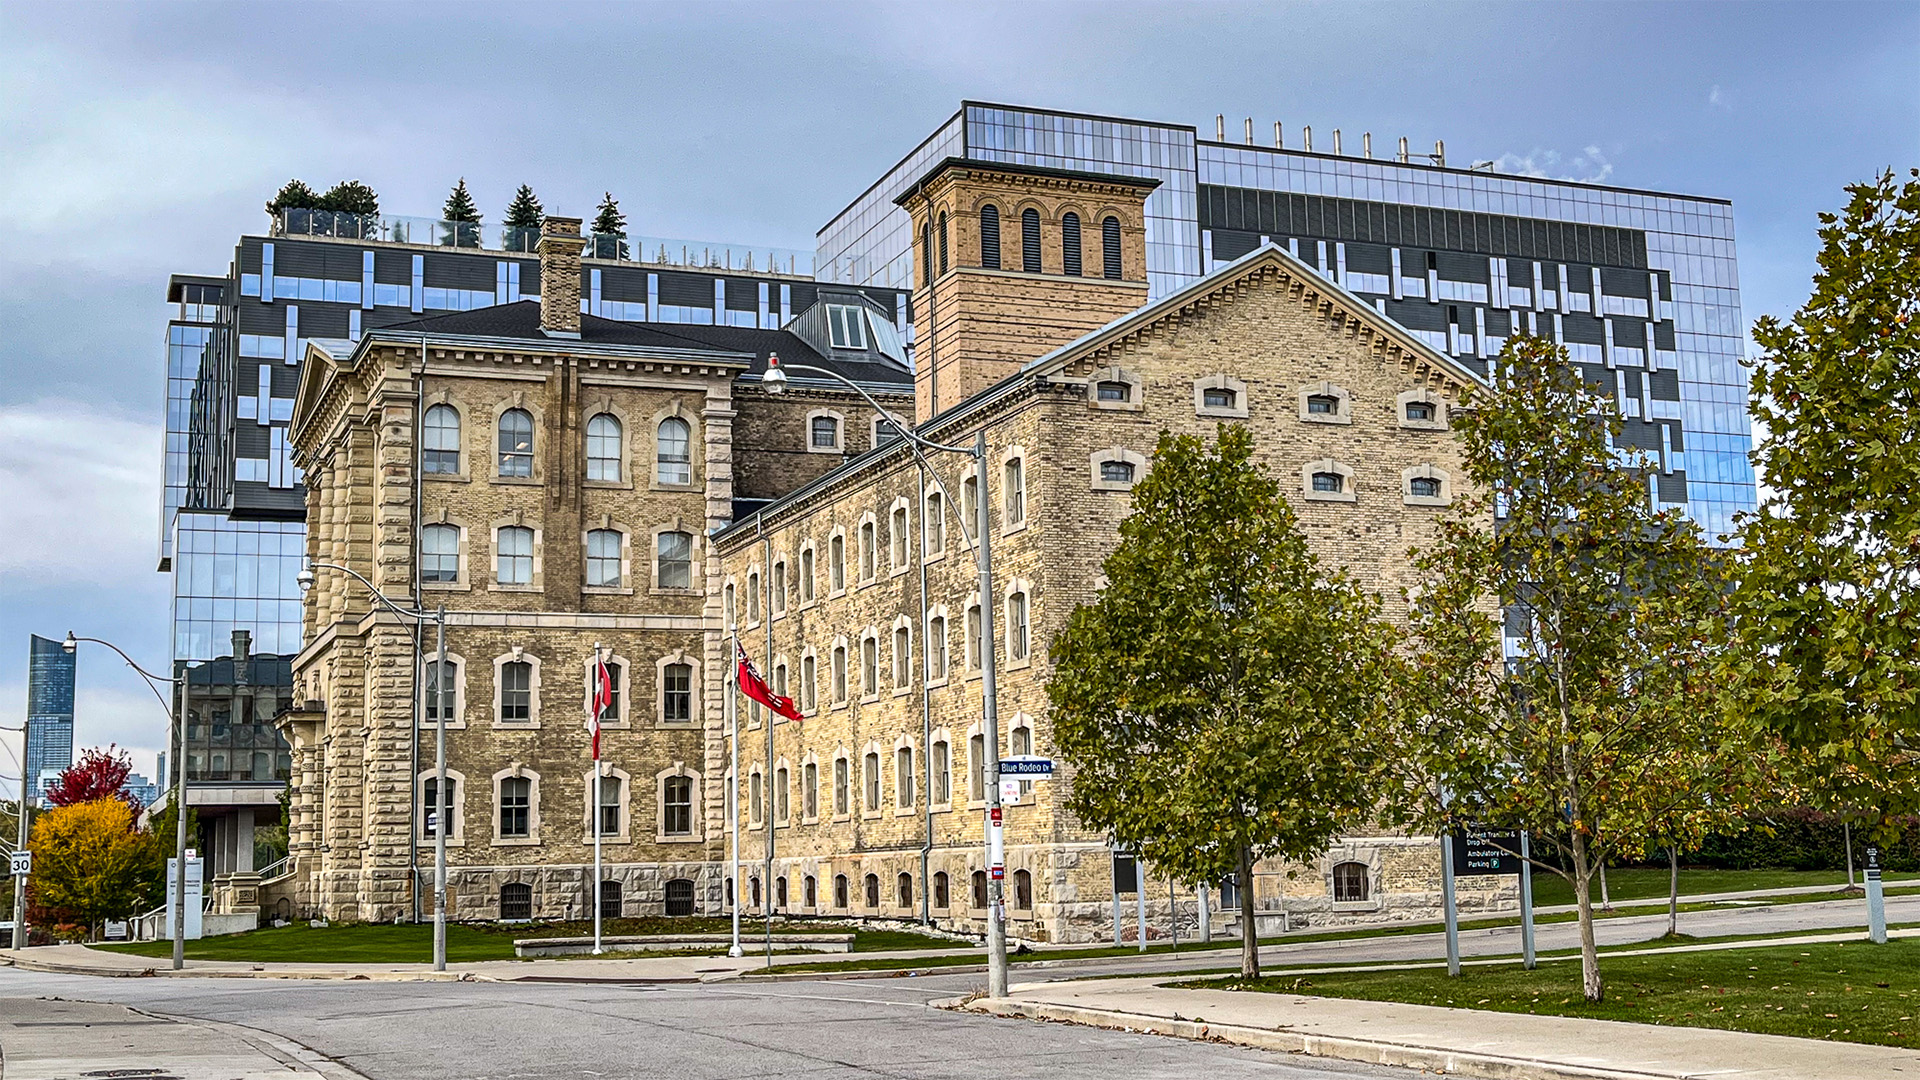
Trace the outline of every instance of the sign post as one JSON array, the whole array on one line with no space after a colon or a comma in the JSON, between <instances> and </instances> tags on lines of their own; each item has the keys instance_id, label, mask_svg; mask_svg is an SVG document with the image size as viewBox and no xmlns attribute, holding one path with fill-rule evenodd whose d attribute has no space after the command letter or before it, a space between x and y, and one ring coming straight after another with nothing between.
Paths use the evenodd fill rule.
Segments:
<instances>
[{"instance_id":1,"label":"sign post","mask_svg":"<svg viewBox=\"0 0 1920 1080\"><path fill-rule=\"evenodd\" d=\"M32 868L32 852L28 850L19 850L12 853L10 857L11 876L24 877L30 876Z\"/></svg>"},{"instance_id":2,"label":"sign post","mask_svg":"<svg viewBox=\"0 0 1920 1080\"><path fill-rule=\"evenodd\" d=\"M1869 846L1864 849L1865 857L1864 877L1868 906L1870 940L1876 944L1886 944L1888 937L1885 917L1880 852L1878 846Z\"/></svg>"},{"instance_id":3,"label":"sign post","mask_svg":"<svg viewBox=\"0 0 1920 1080\"><path fill-rule=\"evenodd\" d=\"M1443 854L1443 899L1447 972L1450 977L1458 977L1461 972L1456 907L1455 878L1455 845L1451 836Z\"/></svg>"},{"instance_id":4,"label":"sign post","mask_svg":"<svg viewBox=\"0 0 1920 1080\"><path fill-rule=\"evenodd\" d=\"M197 940L203 937L203 918L202 883L203 861L190 850L186 863L187 870L183 881L178 874L179 860L171 857L167 860L168 892L170 896L184 896L184 918L182 939ZM170 904L166 906L165 935L170 938L174 936L175 905ZM184 885L183 891L175 891L178 885Z\"/></svg>"},{"instance_id":5,"label":"sign post","mask_svg":"<svg viewBox=\"0 0 1920 1080\"><path fill-rule=\"evenodd\" d=\"M1523 940L1523 957L1528 968L1533 967L1531 892L1527 861L1528 843L1525 834L1513 829L1493 829L1475 824L1468 824L1448 837L1443 858L1443 883L1448 971L1450 977L1460 974L1456 893L1456 876L1520 876Z\"/></svg>"},{"instance_id":6,"label":"sign post","mask_svg":"<svg viewBox=\"0 0 1920 1080\"><path fill-rule=\"evenodd\" d=\"M1530 838L1528 832L1522 831L1519 838L1521 859L1520 876L1520 891L1522 927L1523 965L1526 970L1534 970L1536 963L1530 853Z\"/></svg>"}]
</instances>

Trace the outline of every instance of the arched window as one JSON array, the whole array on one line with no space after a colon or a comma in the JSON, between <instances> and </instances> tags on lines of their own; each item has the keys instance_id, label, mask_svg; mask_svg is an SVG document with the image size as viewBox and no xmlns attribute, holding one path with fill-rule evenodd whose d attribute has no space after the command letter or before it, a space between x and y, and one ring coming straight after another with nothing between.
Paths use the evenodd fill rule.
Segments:
<instances>
[{"instance_id":1,"label":"arched window","mask_svg":"<svg viewBox=\"0 0 1920 1080\"><path fill-rule=\"evenodd\" d=\"M899 571L907 569L909 554L909 515L906 505L902 503L891 511L889 535L890 547L890 565L892 570Z\"/></svg>"},{"instance_id":2,"label":"arched window","mask_svg":"<svg viewBox=\"0 0 1920 1080\"><path fill-rule=\"evenodd\" d=\"M815 564L814 550L810 545L801 550L799 560L799 583L800 599L803 604L811 604L815 598Z\"/></svg>"},{"instance_id":3,"label":"arched window","mask_svg":"<svg viewBox=\"0 0 1920 1080\"><path fill-rule=\"evenodd\" d=\"M908 873L902 872L897 875L896 884L896 898L898 907L904 909L910 909L914 902L914 894L913 877Z\"/></svg>"},{"instance_id":4,"label":"arched window","mask_svg":"<svg viewBox=\"0 0 1920 1080\"><path fill-rule=\"evenodd\" d=\"M804 906L810 909L817 907L817 879L811 874L803 876L803 888Z\"/></svg>"},{"instance_id":5,"label":"arched window","mask_svg":"<svg viewBox=\"0 0 1920 1080\"><path fill-rule=\"evenodd\" d=\"M869 812L879 813L881 806L882 784L880 755L871 751L864 756L865 809Z\"/></svg>"},{"instance_id":6,"label":"arched window","mask_svg":"<svg viewBox=\"0 0 1920 1080\"><path fill-rule=\"evenodd\" d=\"M1014 906L1016 910L1031 911L1033 907L1032 880L1030 872L1024 869L1014 871L1013 878Z\"/></svg>"},{"instance_id":7,"label":"arched window","mask_svg":"<svg viewBox=\"0 0 1920 1080\"><path fill-rule=\"evenodd\" d=\"M845 815L849 813L850 783L850 768L848 760L844 757L838 757L834 764L834 811L836 815ZM844 907L844 899L840 904Z\"/></svg>"},{"instance_id":8,"label":"arched window","mask_svg":"<svg viewBox=\"0 0 1920 1080\"><path fill-rule=\"evenodd\" d=\"M1000 215L997 205L987 204L980 208L980 220L981 266L990 269L1001 269Z\"/></svg>"},{"instance_id":9,"label":"arched window","mask_svg":"<svg viewBox=\"0 0 1920 1080\"><path fill-rule=\"evenodd\" d=\"M428 409L424 417L422 449L422 472L429 474L457 474L460 470L460 421L458 412L451 405L439 404Z\"/></svg>"},{"instance_id":10,"label":"arched window","mask_svg":"<svg viewBox=\"0 0 1920 1080\"><path fill-rule=\"evenodd\" d=\"M1434 417L1434 406L1432 402L1422 400L1408 401L1405 406L1405 419L1415 421L1431 421Z\"/></svg>"},{"instance_id":11,"label":"arched window","mask_svg":"<svg viewBox=\"0 0 1920 1080\"><path fill-rule=\"evenodd\" d=\"M968 751L969 790L970 799L976 802L984 800L985 796L984 779L985 773L984 769L986 746L984 734L975 733L969 739Z\"/></svg>"},{"instance_id":12,"label":"arched window","mask_svg":"<svg viewBox=\"0 0 1920 1080\"><path fill-rule=\"evenodd\" d=\"M1121 228L1117 217L1109 216L1102 221L1102 229L1103 277L1112 280L1119 280L1122 276L1121 240Z\"/></svg>"},{"instance_id":13,"label":"arched window","mask_svg":"<svg viewBox=\"0 0 1920 1080\"><path fill-rule=\"evenodd\" d=\"M425 720L431 722L443 719L452 722L458 719L455 711L458 700L457 684L458 666L451 658L443 667L436 659L427 661L424 668L425 684L424 702Z\"/></svg>"},{"instance_id":14,"label":"arched window","mask_svg":"<svg viewBox=\"0 0 1920 1080\"><path fill-rule=\"evenodd\" d=\"M1350 861L1335 865L1332 874L1333 897L1336 902L1364 902L1369 899L1370 877L1367 865Z\"/></svg>"},{"instance_id":15,"label":"arched window","mask_svg":"<svg viewBox=\"0 0 1920 1080\"><path fill-rule=\"evenodd\" d=\"M623 432L621 422L611 414L601 412L590 419L587 426L587 479L591 481L619 482L622 478Z\"/></svg>"},{"instance_id":16,"label":"arched window","mask_svg":"<svg viewBox=\"0 0 1920 1080\"><path fill-rule=\"evenodd\" d=\"M928 677L936 681L946 679L948 662L947 621L945 615L934 615L929 617L926 641Z\"/></svg>"},{"instance_id":17,"label":"arched window","mask_svg":"<svg viewBox=\"0 0 1920 1080\"><path fill-rule=\"evenodd\" d=\"M532 889L530 885L516 882L503 885L500 891L499 898L500 920L524 920L532 918Z\"/></svg>"},{"instance_id":18,"label":"arched window","mask_svg":"<svg viewBox=\"0 0 1920 1080\"><path fill-rule=\"evenodd\" d=\"M790 820L790 772L783 762L774 771L773 793L774 799L774 820L776 824L787 824Z\"/></svg>"},{"instance_id":19,"label":"arched window","mask_svg":"<svg viewBox=\"0 0 1920 1080\"><path fill-rule=\"evenodd\" d=\"M616 919L622 916L622 883L617 880L605 880L600 883L600 914L603 919Z\"/></svg>"},{"instance_id":20,"label":"arched window","mask_svg":"<svg viewBox=\"0 0 1920 1080\"><path fill-rule=\"evenodd\" d=\"M929 556L942 552L945 548L944 521L944 501L940 493L936 491L927 493L922 522L923 526L923 554Z\"/></svg>"},{"instance_id":21,"label":"arched window","mask_svg":"<svg viewBox=\"0 0 1920 1080\"><path fill-rule=\"evenodd\" d=\"M817 662L815 657L810 653L803 656L801 662L801 706L803 711L810 712L817 710Z\"/></svg>"},{"instance_id":22,"label":"arched window","mask_svg":"<svg viewBox=\"0 0 1920 1080\"><path fill-rule=\"evenodd\" d=\"M859 531L859 573L861 581L866 582L874 579L876 571L876 526L872 521L861 523Z\"/></svg>"},{"instance_id":23,"label":"arched window","mask_svg":"<svg viewBox=\"0 0 1920 1080\"><path fill-rule=\"evenodd\" d=\"M1133 463L1123 460L1109 459L1100 462L1100 479L1105 482L1112 483L1131 484L1135 477L1135 467Z\"/></svg>"},{"instance_id":24,"label":"arched window","mask_svg":"<svg viewBox=\"0 0 1920 1080\"><path fill-rule=\"evenodd\" d=\"M1117 380L1104 380L1096 383L1096 400L1104 402L1130 402L1132 394L1132 384Z\"/></svg>"},{"instance_id":25,"label":"arched window","mask_svg":"<svg viewBox=\"0 0 1920 1080\"><path fill-rule=\"evenodd\" d=\"M1315 472L1312 477L1312 489L1316 492L1337 494L1344 492L1344 478L1341 474L1333 472Z\"/></svg>"},{"instance_id":26,"label":"arched window","mask_svg":"<svg viewBox=\"0 0 1920 1080\"><path fill-rule=\"evenodd\" d=\"M622 583L621 550L622 536L616 529L595 529L587 533L587 585L598 587L619 587Z\"/></svg>"},{"instance_id":27,"label":"arched window","mask_svg":"<svg viewBox=\"0 0 1920 1080\"><path fill-rule=\"evenodd\" d=\"M910 630L906 625L895 627L893 634L891 659L893 685L897 690L911 686L911 649Z\"/></svg>"},{"instance_id":28,"label":"arched window","mask_svg":"<svg viewBox=\"0 0 1920 1080\"><path fill-rule=\"evenodd\" d=\"M1022 249L1023 271L1031 273L1041 272L1041 230L1039 214L1034 208L1028 208L1022 212L1021 218L1022 228Z\"/></svg>"},{"instance_id":29,"label":"arched window","mask_svg":"<svg viewBox=\"0 0 1920 1080\"><path fill-rule=\"evenodd\" d=\"M457 837L456 797L459 789L459 781L454 777L448 776L445 798L439 800L439 808L435 807L435 795L438 790L438 777L429 775L422 782L422 820L423 836L430 838L434 836L441 820L448 823L449 837Z\"/></svg>"},{"instance_id":30,"label":"arched window","mask_svg":"<svg viewBox=\"0 0 1920 1080\"><path fill-rule=\"evenodd\" d=\"M665 779L662 812L662 831L668 836L688 836L692 834L693 778L682 776L676 776Z\"/></svg>"},{"instance_id":31,"label":"arched window","mask_svg":"<svg viewBox=\"0 0 1920 1080\"><path fill-rule=\"evenodd\" d=\"M750 906L757 909L761 906L761 882L757 876L750 876L749 881Z\"/></svg>"},{"instance_id":32,"label":"arched window","mask_svg":"<svg viewBox=\"0 0 1920 1080\"><path fill-rule=\"evenodd\" d=\"M679 878L670 880L665 884L665 914L672 917L687 917L695 914L695 883L690 879ZM732 884L729 880L729 899Z\"/></svg>"},{"instance_id":33,"label":"arched window","mask_svg":"<svg viewBox=\"0 0 1920 1080\"><path fill-rule=\"evenodd\" d=\"M914 776L913 751L911 747L901 746L896 751L896 803L899 808L911 808L914 804L915 789Z\"/></svg>"},{"instance_id":34,"label":"arched window","mask_svg":"<svg viewBox=\"0 0 1920 1080\"><path fill-rule=\"evenodd\" d=\"M871 633L862 638L862 688L864 696L873 696L879 692L878 664L878 640Z\"/></svg>"},{"instance_id":35,"label":"arched window","mask_svg":"<svg viewBox=\"0 0 1920 1080\"><path fill-rule=\"evenodd\" d=\"M658 533L657 540L658 582L660 588L684 589L691 588L691 566L692 538L690 534L676 531Z\"/></svg>"},{"instance_id":36,"label":"arched window","mask_svg":"<svg viewBox=\"0 0 1920 1080\"><path fill-rule=\"evenodd\" d=\"M774 878L775 890L775 902L776 908L786 908L788 904L788 879L785 875Z\"/></svg>"},{"instance_id":37,"label":"arched window","mask_svg":"<svg viewBox=\"0 0 1920 1080\"><path fill-rule=\"evenodd\" d=\"M982 665L982 610L980 605L976 603L968 606L966 614L966 650L968 670L979 670Z\"/></svg>"},{"instance_id":38,"label":"arched window","mask_svg":"<svg viewBox=\"0 0 1920 1080\"><path fill-rule=\"evenodd\" d=\"M830 415L821 415L813 418L810 427L811 447L821 450L834 450L840 447L840 422L838 418Z\"/></svg>"},{"instance_id":39,"label":"arched window","mask_svg":"<svg viewBox=\"0 0 1920 1080\"><path fill-rule=\"evenodd\" d=\"M877 874L868 873L863 880L864 900L866 908L878 908L880 903L880 883Z\"/></svg>"},{"instance_id":40,"label":"arched window","mask_svg":"<svg viewBox=\"0 0 1920 1080\"><path fill-rule=\"evenodd\" d=\"M1442 481L1436 477L1414 477L1409 482L1409 494L1416 497L1439 498L1442 493Z\"/></svg>"},{"instance_id":41,"label":"arched window","mask_svg":"<svg viewBox=\"0 0 1920 1080\"><path fill-rule=\"evenodd\" d=\"M950 905L950 881L949 876L945 871L934 873L932 883L932 906L939 909L947 909Z\"/></svg>"},{"instance_id":42,"label":"arched window","mask_svg":"<svg viewBox=\"0 0 1920 1080\"><path fill-rule=\"evenodd\" d=\"M849 905L849 883L846 874L835 875L833 886L833 904L838 909L846 909Z\"/></svg>"},{"instance_id":43,"label":"arched window","mask_svg":"<svg viewBox=\"0 0 1920 1080\"><path fill-rule=\"evenodd\" d=\"M656 434L656 482L665 485L686 485L691 483L690 427L686 421L677 417L669 417L660 422Z\"/></svg>"},{"instance_id":44,"label":"arched window","mask_svg":"<svg viewBox=\"0 0 1920 1080\"><path fill-rule=\"evenodd\" d=\"M531 477L533 454L533 424L531 415L524 410L515 408L502 413L498 423L498 474L503 477Z\"/></svg>"},{"instance_id":45,"label":"arched window","mask_svg":"<svg viewBox=\"0 0 1920 1080\"><path fill-rule=\"evenodd\" d=\"M934 277L932 221L923 223L921 239L921 244L923 256L923 287L931 287Z\"/></svg>"},{"instance_id":46,"label":"arched window","mask_svg":"<svg viewBox=\"0 0 1920 1080\"><path fill-rule=\"evenodd\" d=\"M1030 645L1028 598L1026 591L1015 591L1007 596L1007 621L1008 653L1011 660L1027 659Z\"/></svg>"},{"instance_id":47,"label":"arched window","mask_svg":"<svg viewBox=\"0 0 1920 1080\"><path fill-rule=\"evenodd\" d=\"M848 698L847 650L845 644L835 644L832 653L833 698L835 702L844 703Z\"/></svg>"},{"instance_id":48,"label":"arched window","mask_svg":"<svg viewBox=\"0 0 1920 1080\"><path fill-rule=\"evenodd\" d=\"M949 239L948 216L946 212L942 211L939 216L939 271L944 274L949 269Z\"/></svg>"},{"instance_id":49,"label":"arched window","mask_svg":"<svg viewBox=\"0 0 1920 1080\"><path fill-rule=\"evenodd\" d=\"M1232 409L1237 407L1238 401L1238 395L1235 389L1227 387L1210 387L1202 389L1202 404L1205 409Z\"/></svg>"},{"instance_id":50,"label":"arched window","mask_svg":"<svg viewBox=\"0 0 1920 1080\"><path fill-rule=\"evenodd\" d=\"M971 876L971 889L972 907L983 910L988 907L988 876L984 870L975 870Z\"/></svg>"},{"instance_id":51,"label":"arched window","mask_svg":"<svg viewBox=\"0 0 1920 1080\"><path fill-rule=\"evenodd\" d=\"M1340 410L1340 401L1337 396L1326 394L1312 394L1307 397L1307 411L1311 415L1337 416Z\"/></svg>"},{"instance_id":52,"label":"arched window","mask_svg":"<svg viewBox=\"0 0 1920 1080\"><path fill-rule=\"evenodd\" d=\"M458 580L459 560L458 550L459 528L449 524L432 524L424 527L421 540L421 581L454 583Z\"/></svg>"},{"instance_id":53,"label":"arched window","mask_svg":"<svg viewBox=\"0 0 1920 1080\"><path fill-rule=\"evenodd\" d=\"M807 819L814 819L819 816L818 768L815 762L809 761L803 765L802 773L803 777L803 816ZM808 906L814 905L809 891Z\"/></svg>"},{"instance_id":54,"label":"arched window","mask_svg":"<svg viewBox=\"0 0 1920 1080\"><path fill-rule=\"evenodd\" d=\"M951 758L950 745L943 737L932 744L930 762L930 782L932 790L931 801L937 805L945 805L951 801Z\"/></svg>"},{"instance_id":55,"label":"arched window","mask_svg":"<svg viewBox=\"0 0 1920 1080\"><path fill-rule=\"evenodd\" d=\"M845 561L845 541L843 535L835 534L829 540L829 579L830 591L836 593L844 590L846 586Z\"/></svg>"},{"instance_id":56,"label":"arched window","mask_svg":"<svg viewBox=\"0 0 1920 1080\"><path fill-rule=\"evenodd\" d=\"M531 583L533 563L533 529L521 526L506 526L498 529L496 545L496 579L501 584L525 585Z\"/></svg>"},{"instance_id":57,"label":"arched window","mask_svg":"<svg viewBox=\"0 0 1920 1080\"><path fill-rule=\"evenodd\" d=\"M1024 460L1016 456L1008 459L1003 465L1003 515L1005 525L1009 527L1025 522Z\"/></svg>"},{"instance_id":58,"label":"arched window","mask_svg":"<svg viewBox=\"0 0 1920 1080\"><path fill-rule=\"evenodd\" d=\"M1063 271L1068 276L1080 276L1082 272L1082 256L1081 221L1077 213L1069 212L1062 217Z\"/></svg>"}]
</instances>

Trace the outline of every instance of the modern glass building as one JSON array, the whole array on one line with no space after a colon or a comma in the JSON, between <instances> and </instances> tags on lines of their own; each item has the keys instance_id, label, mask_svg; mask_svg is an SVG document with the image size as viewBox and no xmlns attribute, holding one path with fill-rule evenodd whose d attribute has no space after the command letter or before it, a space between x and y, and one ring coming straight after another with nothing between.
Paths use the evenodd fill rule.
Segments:
<instances>
[{"instance_id":1,"label":"modern glass building","mask_svg":"<svg viewBox=\"0 0 1920 1080\"><path fill-rule=\"evenodd\" d=\"M61 641L30 634L27 689L26 752L23 777L26 793L37 800L43 793L43 777L56 776L73 764L73 741L76 657L64 649Z\"/></svg>"},{"instance_id":2,"label":"modern glass building","mask_svg":"<svg viewBox=\"0 0 1920 1080\"><path fill-rule=\"evenodd\" d=\"M1734 514L1755 506L1743 341L1731 206L1726 200L1444 167L1437 158L1359 157L1197 138L1194 127L968 102L930 137L819 231L815 264L823 279L906 288L911 279L911 225L893 199L940 158L954 157L1153 177L1163 181L1147 202L1150 288L1155 299L1264 242L1280 244L1438 347L1479 370L1517 328L1553 336L1596 384L1612 389L1629 421L1621 443L1657 453L1661 464L1649 497L1685 509L1711 536L1730 531Z\"/></svg>"}]
</instances>

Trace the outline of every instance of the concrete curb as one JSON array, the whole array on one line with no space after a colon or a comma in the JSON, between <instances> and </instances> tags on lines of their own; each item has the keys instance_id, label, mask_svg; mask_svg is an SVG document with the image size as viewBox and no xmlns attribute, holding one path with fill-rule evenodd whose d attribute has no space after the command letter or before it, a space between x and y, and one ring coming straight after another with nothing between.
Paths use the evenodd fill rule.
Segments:
<instances>
[{"instance_id":1,"label":"concrete curb","mask_svg":"<svg viewBox=\"0 0 1920 1080\"><path fill-rule=\"evenodd\" d=\"M503 980L473 972L389 972L229 970L189 968L177 971L167 967L127 969L72 964L14 956L5 959L5 963L23 970L47 973L113 978L284 979L318 981L370 981L387 982L442 981L498 982Z\"/></svg>"},{"instance_id":2,"label":"concrete curb","mask_svg":"<svg viewBox=\"0 0 1920 1080\"><path fill-rule=\"evenodd\" d=\"M331 1080L369 1080L363 1074L340 1061L321 1052L271 1032L235 1023L144 1009L129 1005L124 1007L138 1014L169 1022L215 1030L251 1046L266 1056L286 1066L290 1071L303 1069Z\"/></svg>"},{"instance_id":3,"label":"concrete curb","mask_svg":"<svg viewBox=\"0 0 1920 1080\"><path fill-rule=\"evenodd\" d=\"M1064 1022L1123 1031L1222 1042L1279 1052L1425 1070L1440 1074L1478 1077L1487 1080L1694 1080L1683 1074L1608 1069L1375 1040L1315 1035L1284 1029L1262 1029L1046 1003L984 998L975 1000L955 999L936 1003L938 1007L991 1014L996 1016Z\"/></svg>"}]
</instances>

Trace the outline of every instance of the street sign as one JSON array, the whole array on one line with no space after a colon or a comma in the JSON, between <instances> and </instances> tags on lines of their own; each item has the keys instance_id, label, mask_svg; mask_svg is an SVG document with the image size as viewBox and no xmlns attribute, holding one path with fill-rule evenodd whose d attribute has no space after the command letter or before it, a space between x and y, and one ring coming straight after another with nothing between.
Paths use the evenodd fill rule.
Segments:
<instances>
[{"instance_id":1,"label":"street sign","mask_svg":"<svg viewBox=\"0 0 1920 1080\"><path fill-rule=\"evenodd\" d=\"M1017 802L1023 795L1022 786L1032 782L1016 779L1004 779L999 783L1002 802Z\"/></svg>"},{"instance_id":2,"label":"street sign","mask_svg":"<svg viewBox=\"0 0 1920 1080\"><path fill-rule=\"evenodd\" d=\"M1463 876L1482 875L1518 875L1521 871L1519 831L1511 829L1491 829L1484 826L1471 824L1451 836L1448 846L1454 874Z\"/></svg>"},{"instance_id":3,"label":"street sign","mask_svg":"<svg viewBox=\"0 0 1920 1080\"><path fill-rule=\"evenodd\" d=\"M107 921L104 925L104 939L111 941L124 941L129 939L129 924L124 921Z\"/></svg>"},{"instance_id":4,"label":"street sign","mask_svg":"<svg viewBox=\"0 0 1920 1080\"><path fill-rule=\"evenodd\" d=\"M1865 850L1865 865L1864 870L1866 881L1878 881L1882 879L1882 869L1880 861L1880 853L1877 846L1867 846Z\"/></svg>"},{"instance_id":5,"label":"street sign","mask_svg":"<svg viewBox=\"0 0 1920 1080\"><path fill-rule=\"evenodd\" d=\"M997 881L1004 880L1005 872L1003 865L994 865L990 870L990 875L993 880Z\"/></svg>"},{"instance_id":6,"label":"street sign","mask_svg":"<svg viewBox=\"0 0 1920 1080\"><path fill-rule=\"evenodd\" d=\"M1000 771L1003 776L1018 776L1022 777L1041 776L1050 776L1054 771L1054 762L1050 759L1028 756L1001 758Z\"/></svg>"},{"instance_id":7,"label":"street sign","mask_svg":"<svg viewBox=\"0 0 1920 1080\"><path fill-rule=\"evenodd\" d=\"M1116 894L1134 894L1138 889L1138 874L1133 855L1115 852L1112 859L1114 885L1113 889Z\"/></svg>"},{"instance_id":8,"label":"street sign","mask_svg":"<svg viewBox=\"0 0 1920 1080\"><path fill-rule=\"evenodd\" d=\"M990 809L990 825L995 828L1001 827L1003 818L1002 809L999 807L994 807Z\"/></svg>"},{"instance_id":9,"label":"street sign","mask_svg":"<svg viewBox=\"0 0 1920 1080\"><path fill-rule=\"evenodd\" d=\"M10 858L11 876L30 876L32 866L32 851L14 851Z\"/></svg>"}]
</instances>

